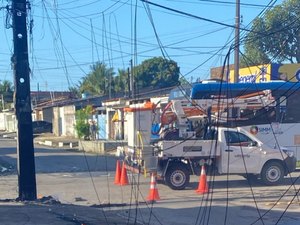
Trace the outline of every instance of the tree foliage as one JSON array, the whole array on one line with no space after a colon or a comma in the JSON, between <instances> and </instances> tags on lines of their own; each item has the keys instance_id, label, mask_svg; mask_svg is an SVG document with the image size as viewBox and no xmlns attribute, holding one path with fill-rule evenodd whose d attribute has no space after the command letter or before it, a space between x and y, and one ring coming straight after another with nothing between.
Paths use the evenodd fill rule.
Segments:
<instances>
[{"instance_id":1,"label":"tree foliage","mask_svg":"<svg viewBox=\"0 0 300 225\"><path fill-rule=\"evenodd\" d=\"M254 65L268 63L271 61L280 63L282 62L299 63L300 61L300 14L300 0L286 0L280 5L278 5L266 12L263 17L259 17L254 20L251 30L247 35L245 41L245 53L241 60L241 64Z\"/></svg>"},{"instance_id":2,"label":"tree foliage","mask_svg":"<svg viewBox=\"0 0 300 225\"><path fill-rule=\"evenodd\" d=\"M1 94L6 93L13 93L14 88L13 87L12 82L11 82L7 80L2 80L4 81L0 82L0 92Z\"/></svg>"},{"instance_id":3,"label":"tree foliage","mask_svg":"<svg viewBox=\"0 0 300 225\"><path fill-rule=\"evenodd\" d=\"M155 58L148 59L144 61L139 65L134 68L134 72L135 78L137 85L138 88L148 87L159 88L167 87L176 85L178 83L180 70L175 61L166 59L162 57L153 57Z\"/></svg>"},{"instance_id":4,"label":"tree foliage","mask_svg":"<svg viewBox=\"0 0 300 225\"><path fill-rule=\"evenodd\" d=\"M13 96L14 88L12 82L11 82L7 80L4 80L0 82L0 89L1 101L3 101L0 107L3 111L3 107L6 108L8 103L11 103L13 100Z\"/></svg>"},{"instance_id":5,"label":"tree foliage","mask_svg":"<svg viewBox=\"0 0 300 225\"><path fill-rule=\"evenodd\" d=\"M128 72L125 70L120 69L119 68L118 73L113 79L113 87L114 93L124 92L128 92Z\"/></svg>"},{"instance_id":6,"label":"tree foliage","mask_svg":"<svg viewBox=\"0 0 300 225\"><path fill-rule=\"evenodd\" d=\"M69 92L71 92L72 96L77 97L75 98L80 98L81 97L80 88L79 86L71 86L73 87L69 87Z\"/></svg>"},{"instance_id":7,"label":"tree foliage","mask_svg":"<svg viewBox=\"0 0 300 225\"><path fill-rule=\"evenodd\" d=\"M114 68L107 68L106 64L98 62L94 65L91 66L91 72L86 76L82 78L82 82L80 84L80 92L83 93L87 92L88 93L92 95L104 95L109 93L109 90L112 90L112 82L114 74L113 69Z\"/></svg>"},{"instance_id":8,"label":"tree foliage","mask_svg":"<svg viewBox=\"0 0 300 225\"><path fill-rule=\"evenodd\" d=\"M136 87L140 88L147 87L151 87L154 89L162 88L176 85L179 81L179 76L180 70L175 61L165 59L161 57L155 57L144 61L139 65L133 68L134 79L136 83ZM79 85L79 92L84 93L86 92L92 95L105 95L109 94L109 89L113 95L113 93L125 93L129 91L129 73L125 70L119 69L116 75L113 68L109 68L103 63L99 62L92 66L91 67L91 72L87 76L83 77ZM71 91L76 92L74 86Z\"/></svg>"},{"instance_id":9,"label":"tree foliage","mask_svg":"<svg viewBox=\"0 0 300 225\"><path fill-rule=\"evenodd\" d=\"M88 119L92 116L92 112L93 110L92 106L88 105L86 107L76 111L75 114L76 123L75 125L75 129L79 138L82 138L87 139L89 135L89 126Z\"/></svg>"}]
</instances>

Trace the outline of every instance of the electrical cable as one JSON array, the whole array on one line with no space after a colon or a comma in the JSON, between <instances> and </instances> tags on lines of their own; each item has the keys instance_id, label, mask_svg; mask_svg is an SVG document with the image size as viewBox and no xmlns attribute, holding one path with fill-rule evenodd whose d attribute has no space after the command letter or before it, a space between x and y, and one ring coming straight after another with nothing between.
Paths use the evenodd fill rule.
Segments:
<instances>
[{"instance_id":1,"label":"electrical cable","mask_svg":"<svg viewBox=\"0 0 300 225\"><path fill-rule=\"evenodd\" d=\"M137 47L135 44L135 50ZM113 49L111 47L111 45L109 49ZM137 51L138 50L133 51L136 53ZM159 46L162 47L162 45ZM137 62L137 60L134 61ZM118 35L117 37L119 37ZM136 44L136 40L135 43ZM158 38L158 35L157 36ZM136 38L135 37L135 39L136 39ZM119 43L120 43L120 42L119 41ZM160 44L161 44L161 43L160 42ZM162 50L162 49L161 48L161 50ZM149 222L150 224L150 221Z\"/></svg>"},{"instance_id":2,"label":"electrical cable","mask_svg":"<svg viewBox=\"0 0 300 225\"><path fill-rule=\"evenodd\" d=\"M53 37L55 37L54 42L55 46L57 47L56 52L59 59L60 57L60 62L62 65L62 67L65 71L65 76L66 76L69 87L70 87L70 82L67 67L65 60L64 53L63 53L61 54L60 50L59 52L59 47L56 45L57 41L57 34L60 41L61 47L63 51L64 52L63 43L61 38L60 38L61 36L59 28L57 29L59 30L55 31L54 26L54 24L50 21L49 17L48 18L49 27L53 29L50 29L52 33ZM48 11L45 5L43 3L43 9L45 10L47 17L49 15ZM58 24L58 21L57 22Z\"/></svg>"},{"instance_id":3,"label":"electrical cable","mask_svg":"<svg viewBox=\"0 0 300 225\"><path fill-rule=\"evenodd\" d=\"M262 219L261 215L260 218ZM228 71L229 71L229 70L228 69ZM253 191L252 192L253 194ZM258 208L258 207L257 206L257 208Z\"/></svg>"},{"instance_id":4,"label":"electrical cable","mask_svg":"<svg viewBox=\"0 0 300 225\"><path fill-rule=\"evenodd\" d=\"M185 15L189 17L201 20L212 23L227 27L233 28L237 28L233 25L227 24L213 20L197 16L178 10L174 9L161 5L151 2L150 2L147 0L140 0L140 1L159 7L165 9L169 11L175 12L179 14ZM243 28L239 28L242 30L246 31L250 31L250 30Z\"/></svg>"},{"instance_id":5,"label":"electrical cable","mask_svg":"<svg viewBox=\"0 0 300 225\"><path fill-rule=\"evenodd\" d=\"M286 95L291 89L286 91L286 93L282 93L282 96L286 96L286 99L287 97L287 99L297 91L300 91L298 89L294 90L293 91L293 92L288 95L287 96ZM272 126L271 125L271 129L273 133L275 141L277 146L279 146L279 143L277 138L275 134L275 132ZM282 159L284 159L283 153L284 152L280 151ZM291 180L292 178L289 170L288 173ZM296 188L294 185L294 189L296 193ZM272 91L276 93L276 90L274 90ZM268 120L270 119L267 116ZM281 104L279 103L281 102L277 103L277 104ZM280 88L279 86L278 91ZM284 100L279 100L282 101ZM263 112L266 113L268 112ZM248 172L247 175L248 177ZM268 107L267 105L266 107ZM284 83L283 84L284 86ZM245 165L246 167L246 164Z\"/></svg>"},{"instance_id":6,"label":"electrical cable","mask_svg":"<svg viewBox=\"0 0 300 225\"><path fill-rule=\"evenodd\" d=\"M232 6L236 6L236 2L223 1L211 0L196 0L195 2L190 0L168 0L166 1L175 2L182 2L196 4L210 4L215 5ZM269 6L267 5L256 4L246 3L240 3L241 6L247 7L251 7L251 8L255 7L260 8L265 8ZM201 3L201 2L205 2L206 3Z\"/></svg>"}]
</instances>

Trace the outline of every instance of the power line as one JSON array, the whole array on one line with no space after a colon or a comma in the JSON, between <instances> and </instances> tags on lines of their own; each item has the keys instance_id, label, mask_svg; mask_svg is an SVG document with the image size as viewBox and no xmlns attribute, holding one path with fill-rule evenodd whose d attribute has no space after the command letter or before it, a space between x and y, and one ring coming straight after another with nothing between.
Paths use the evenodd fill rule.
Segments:
<instances>
[{"instance_id":1,"label":"power line","mask_svg":"<svg viewBox=\"0 0 300 225\"><path fill-rule=\"evenodd\" d=\"M226 5L230 5L235 7L236 6L236 2L225 1L209 0L197 0L193 1L185 0L168 0L166 1L177 2L181 2L197 4L203 4L200 2L211 3L216 5L219 4ZM243 3L241 3L241 6L252 7L266 8L267 7L271 8L271 6L259 4Z\"/></svg>"},{"instance_id":2,"label":"power line","mask_svg":"<svg viewBox=\"0 0 300 225\"><path fill-rule=\"evenodd\" d=\"M236 26L224 23L209 19L201 17L188 13L178 10L174 9L161 5L151 2L146 1L148 0L140 0L143 2L147 3L151 5L157 6L157 7L165 9L169 11L175 12L179 14L180 14L193 18L201 20L212 23L227 27L234 28L236 28ZM240 28L241 30L250 31L249 29L241 28Z\"/></svg>"}]
</instances>

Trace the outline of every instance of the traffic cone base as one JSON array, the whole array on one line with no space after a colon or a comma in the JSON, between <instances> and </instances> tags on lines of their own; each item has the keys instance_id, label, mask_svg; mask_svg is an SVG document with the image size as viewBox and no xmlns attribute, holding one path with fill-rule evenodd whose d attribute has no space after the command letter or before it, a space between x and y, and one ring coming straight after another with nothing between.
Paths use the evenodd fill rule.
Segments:
<instances>
[{"instance_id":1,"label":"traffic cone base","mask_svg":"<svg viewBox=\"0 0 300 225\"><path fill-rule=\"evenodd\" d=\"M147 198L147 201L152 202L159 200L160 200L160 198L156 184L156 179L154 174L151 174L151 176L150 189L149 194Z\"/></svg>"},{"instance_id":2,"label":"traffic cone base","mask_svg":"<svg viewBox=\"0 0 300 225\"><path fill-rule=\"evenodd\" d=\"M125 162L123 162L122 167L120 180L119 185L124 186L124 185L128 185L129 184L128 179L126 167Z\"/></svg>"},{"instance_id":3,"label":"traffic cone base","mask_svg":"<svg viewBox=\"0 0 300 225\"><path fill-rule=\"evenodd\" d=\"M207 179L205 170L205 166L203 165L201 169L201 176L200 174L198 189L197 188L196 193L202 194L207 193L209 192L208 187Z\"/></svg>"},{"instance_id":4,"label":"traffic cone base","mask_svg":"<svg viewBox=\"0 0 300 225\"><path fill-rule=\"evenodd\" d=\"M120 162L121 161L117 160L116 167L116 172L114 182L114 184L119 185L120 184L121 172Z\"/></svg>"}]
</instances>

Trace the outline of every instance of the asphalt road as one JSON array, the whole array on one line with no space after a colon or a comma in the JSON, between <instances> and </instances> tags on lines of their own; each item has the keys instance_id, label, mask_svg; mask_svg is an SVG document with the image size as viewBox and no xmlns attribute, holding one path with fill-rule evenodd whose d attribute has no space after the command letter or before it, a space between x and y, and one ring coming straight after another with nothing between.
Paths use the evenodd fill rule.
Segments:
<instances>
[{"instance_id":1,"label":"asphalt road","mask_svg":"<svg viewBox=\"0 0 300 225\"><path fill-rule=\"evenodd\" d=\"M114 211L126 221L136 224L166 225L199 224L209 224L218 225L222 224L239 225L243 224L266 225L276 224L295 225L300 225L300 204L299 200L300 178L300 172L293 173L291 177L287 177L282 185L268 187L258 183L251 185L244 179L238 176L208 176L209 194L198 194L194 191L198 188L198 177L193 176L187 189L180 191L174 191L162 184L157 184L160 200L154 203L147 203L151 178L128 172L129 185L123 186L114 185L116 158L112 156L103 156L74 151L67 151L36 146L35 151L36 172L38 197L50 196L62 203L72 204L80 206L100 208L108 212ZM16 143L12 140L0 140L0 199L13 199L17 197L18 186L16 168Z\"/></svg>"}]
</instances>

